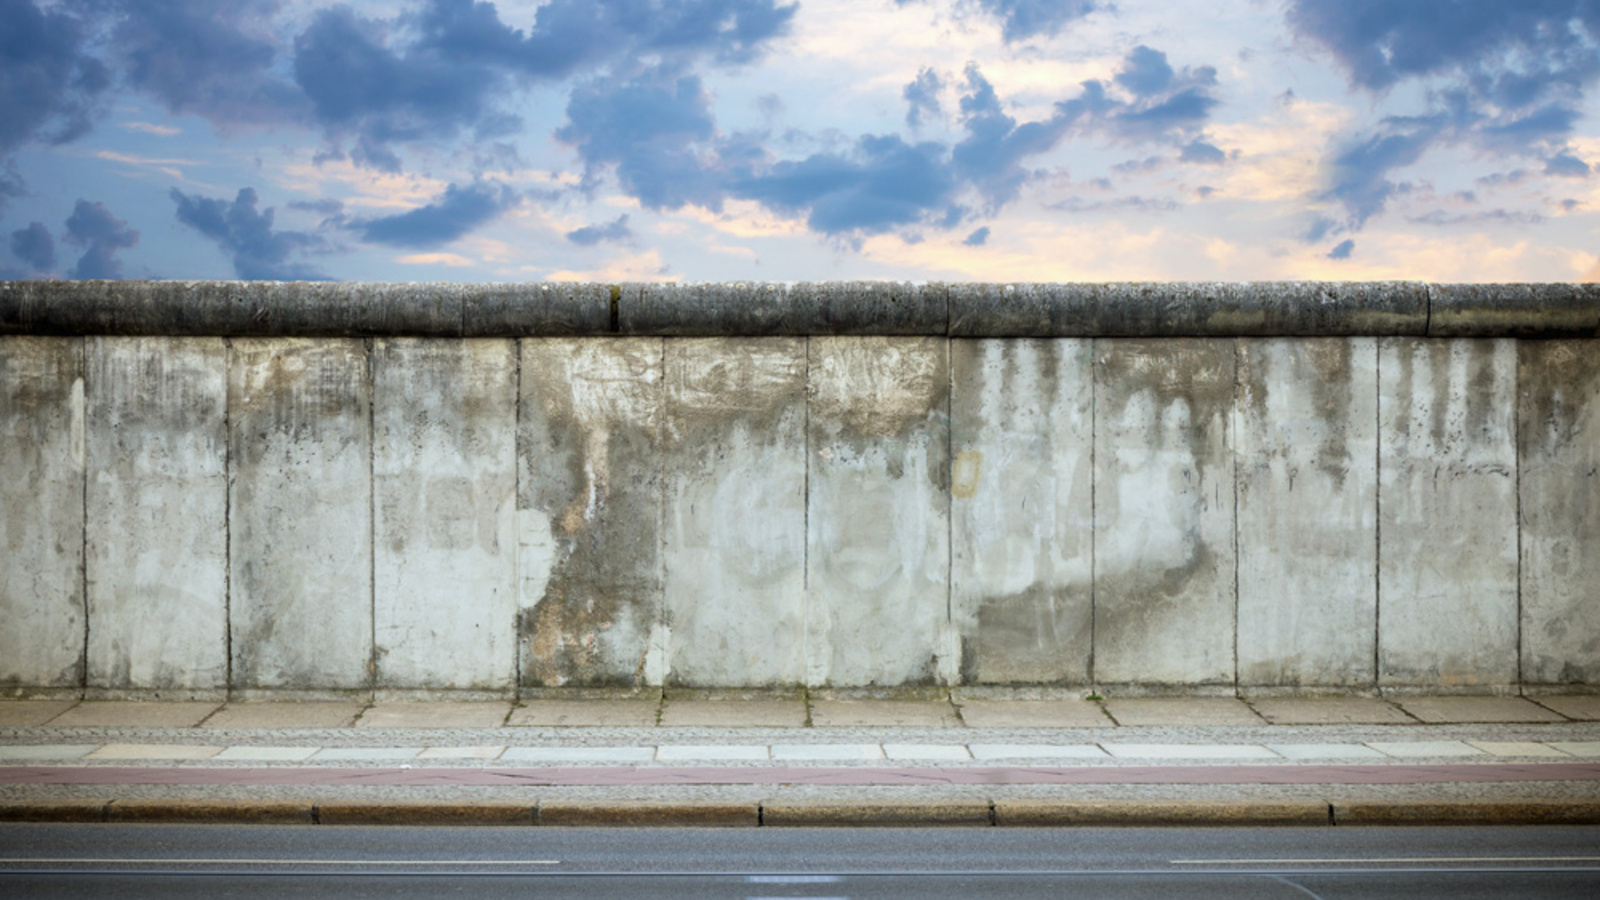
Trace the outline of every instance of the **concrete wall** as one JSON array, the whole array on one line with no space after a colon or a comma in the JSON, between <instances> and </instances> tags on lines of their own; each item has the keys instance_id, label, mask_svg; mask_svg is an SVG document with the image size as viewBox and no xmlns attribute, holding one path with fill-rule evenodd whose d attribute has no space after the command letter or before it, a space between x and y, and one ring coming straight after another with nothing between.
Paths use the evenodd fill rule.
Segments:
<instances>
[{"instance_id":1,"label":"concrete wall","mask_svg":"<svg viewBox=\"0 0 1600 900\"><path fill-rule=\"evenodd\" d=\"M0 692L201 696L256 692L505 694L565 687L890 687L929 684L1068 685L1124 692L1594 688L1600 673L1600 507L1600 318L1578 302L1541 305L1517 292L1523 318L1490 317L1471 290L1422 293L1454 338L1407 334L1406 291L1347 288L1315 316L1222 290L1185 296L1211 313L1170 336L1061 335L1073 310L1132 286L989 286L880 293L768 286L746 319L722 306L710 329L674 303L702 296L686 289L642 289L638 314L583 318L601 293L578 288L543 298L541 326L520 337L460 326L468 307L520 322L533 312L457 291L454 337L407 313L411 336L0 334ZM948 303L948 331L1000 331L1003 335L786 333L870 329L863 308L910 331L929 330L938 302ZM1162 319L1129 315L1101 329L1158 331ZM10 307L40 314L0 287L0 327Z\"/></svg>"}]
</instances>

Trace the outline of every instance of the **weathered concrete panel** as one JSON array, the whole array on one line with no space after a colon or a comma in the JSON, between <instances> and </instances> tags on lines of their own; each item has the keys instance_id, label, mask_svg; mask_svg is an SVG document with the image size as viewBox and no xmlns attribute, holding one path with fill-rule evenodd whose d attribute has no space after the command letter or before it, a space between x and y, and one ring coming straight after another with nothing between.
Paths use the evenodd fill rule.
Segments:
<instances>
[{"instance_id":1,"label":"weathered concrete panel","mask_svg":"<svg viewBox=\"0 0 1600 900\"><path fill-rule=\"evenodd\" d=\"M952 620L962 641L961 678L962 683L1088 683L1090 676L1092 605L1092 343L1087 340L960 340L952 343L952 549L951 596Z\"/></svg>"},{"instance_id":2,"label":"weathered concrete panel","mask_svg":"<svg viewBox=\"0 0 1600 900\"><path fill-rule=\"evenodd\" d=\"M662 627L660 422L663 342L659 339L551 339L523 341L519 448L520 484L519 502L521 679L527 686L660 684L665 677L666 659Z\"/></svg>"},{"instance_id":3,"label":"weathered concrete panel","mask_svg":"<svg viewBox=\"0 0 1600 900\"><path fill-rule=\"evenodd\" d=\"M1397 338L1380 342L1379 649L1378 671L1380 684L1441 686L1506 685L1517 677L1517 557L1515 413L1516 345L1512 340L1436 340Z\"/></svg>"},{"instance_id":4,"label":"weathered concrete panel","mask_svg":"<svg viewBox=\"0 0 1600 900\"><path fill-rule=\"evenodd\" d=\"M1095 509L1095 681L1104 684L1226 684L1234 680L1234 465L1228 435L1235 376L1235 342L1223 339L1145 339L1096 341Z\"/></svg>"},{"instance_id":5,"label":"weathered concrete panel","mask_svg":"<svg viewBox=\"0 0 1600 900\"><path fill-rule=\"evenodd\" d=\"M227 519L225 343L217 338L104 338L92 338L87 345L87 435L86 558L88 615L87 682L90 687L113 690L214 691L226 688Z\"/></svg>"},{"instance_id":6,"label":"weathered concrete panel","mask_svg":"<svg viewBox=\"0 0 1600 900\"><path fill-rule=\"evenodd\" d=\"M232 343L229 362L230 552L231 573L230 638L234 688L323 690L369 687L372 638L372 446L366 346L360 339L241 339Z\"/></svg>"},{"instance_id":7,"label":"weathered concrete panel","mask_svg":"<svg viewBox=\"0 0 1600 900\"><path fill-rule=\"evenodd\" d=\"M1600 351L1596 341L1543 341L1521 343L1519 374L1519 439L1521 530L1522 682L1536 684L1600 684Z\"/></svg>"},{"instance_id":8,"label":"weathered concrete panel","mask_svg":"<svg viewBox=\"0 0 1600 900\"><path fill-rule=\"evenodd\" d=\"M803 620L805 589L805 477L806 343L803 338L669 340L664 365L666 410L661 458L665 481L664 586L670 683L705 687L753 687L797 684L803 679Z\"/></svg>"},{"instance_id":9,"label":"weathered concrete panel","mask_svg":"<svg viewBox=\"0 0 1600 900\"><path fill-rule=\"evenodd\" d=\"M807 626L806 679L809 685L854 686L926 683L956 677L956 643L949 625L948 343L940 338L813 337L809 346Z\"/></svg>"},{"instance_id":10,"label":"weathered concrete panel","mask_svg":"<svg viewBox=\"0 0 1600 900\"><path fill-rule=\"evenodd\" d=\"M82 367L83 340L28 337L0 337L0 623L0 688L72 688L81 683L84 648L83 519L84 440L84 383Z\"/></svg>"},{"instance_id":11,"label":"weathered concrete panel","mask_svg":"<svg viewBox=\"0 0 1600 900\"><path fill-rule=\"evenodd\" d=\"M493 339L447 340L383 339L373 347L373 472L375 549L374 647L377 685L391 689L509 690L514 685L516 584L515 502L516 364L514 341Z\"/></svg>"},{"instance_id":12,"label":"weathered concrete panel","mask_svg":"<svg viewBox=\"0 0 1600 900\"><path fill-rule=\"evenodd\" d=\"M1241 686L1370 686L1375 683L1377 490L1377 340L1369 338L1241 339L1235 425L1238 490L1238 669Z\"/></svg>"}]
</instances>

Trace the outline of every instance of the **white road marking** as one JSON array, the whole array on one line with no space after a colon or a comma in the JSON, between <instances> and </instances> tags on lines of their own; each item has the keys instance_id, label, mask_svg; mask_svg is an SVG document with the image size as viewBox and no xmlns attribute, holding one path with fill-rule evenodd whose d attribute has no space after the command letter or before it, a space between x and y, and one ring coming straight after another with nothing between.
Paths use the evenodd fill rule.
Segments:
<instances>
[{"instance_id":1,"label":"white road marking","mask_svg":"<svg viewBox=\"0 0 1600 900\"><path fill-rule=\"evenodd\" d=\"M747 877L747 883L806 884L804 883L835 883L841 880L840 876L821 874L814 875L802 874L777 874L773 875L752 875Z\"/></svg>"}]
</instances>

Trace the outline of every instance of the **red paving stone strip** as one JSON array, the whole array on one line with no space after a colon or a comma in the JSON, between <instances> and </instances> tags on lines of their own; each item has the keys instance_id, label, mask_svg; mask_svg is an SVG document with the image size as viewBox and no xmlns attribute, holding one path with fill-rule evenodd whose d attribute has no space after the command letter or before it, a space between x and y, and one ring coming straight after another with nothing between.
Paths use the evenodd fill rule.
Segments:
<instances>
[{"instance_id":1,"label":"red paving stone strip","mask_svg":"<svg viewBox=\"0 0 1600 900\"><path fill-rule=\"evenodd\" d=\"M1600 762L1593 763L1467 764L1417 765L1239 765L921 768L867 767L720 767L408 768L228 768L196 767L0 766L0 784L102 785L373 786L629 786L720 785L972 785L1027 784L1364 784L1369 785L1551 781L1600 781Z\"/></svg>"}]
</instances>

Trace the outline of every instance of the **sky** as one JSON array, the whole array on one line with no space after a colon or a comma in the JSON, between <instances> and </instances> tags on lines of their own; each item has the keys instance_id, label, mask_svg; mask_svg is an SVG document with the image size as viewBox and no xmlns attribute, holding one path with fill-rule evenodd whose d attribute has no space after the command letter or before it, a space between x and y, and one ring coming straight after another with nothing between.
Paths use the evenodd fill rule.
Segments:
<instances>
[{"instance_id":1,"label":"sky","mask_svg":"<svg viewBox=\"0 0 1600 900\"><path fill-rule=\"evenodd\" d=\"M1600 275L1600 0L938 0L229 0L0 0L0 279L52 278L448 281L803 281L849 279L932 281L1266 280L1588 281Z\"/></svg>"}]
</instances>

